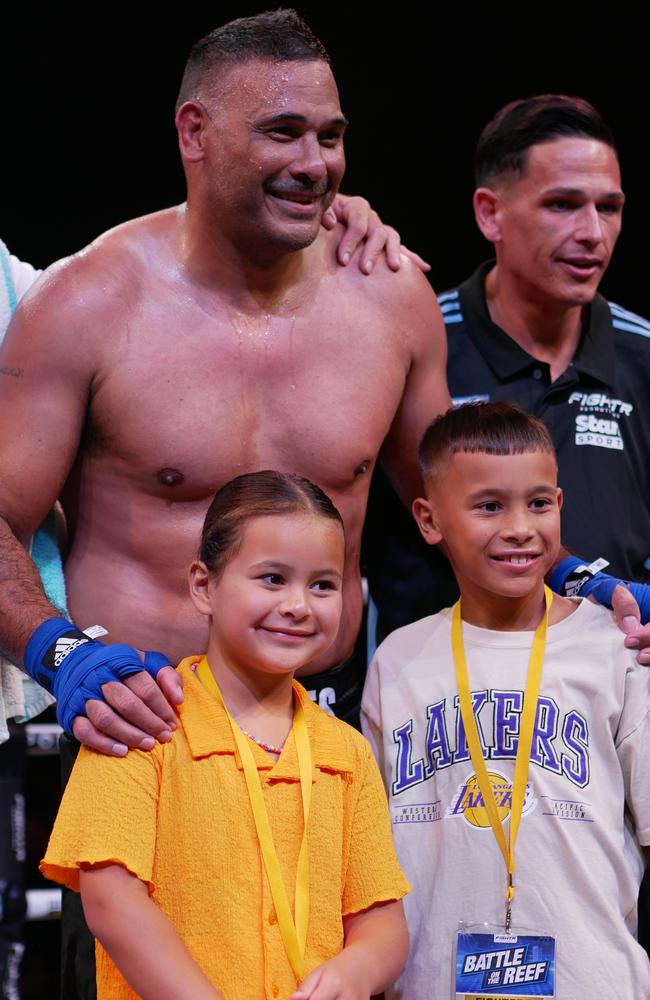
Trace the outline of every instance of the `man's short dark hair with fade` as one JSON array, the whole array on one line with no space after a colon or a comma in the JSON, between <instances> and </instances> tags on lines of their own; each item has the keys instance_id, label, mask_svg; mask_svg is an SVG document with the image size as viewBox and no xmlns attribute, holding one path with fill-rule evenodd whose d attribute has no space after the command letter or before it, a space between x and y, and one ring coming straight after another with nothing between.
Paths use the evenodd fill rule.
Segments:
<instances>
[{"instance_id":1,"label":"man's short dark hair with fade","mask_svg":"<svg viewBox=\"0 0 650 1000\"><path fill-rule=\"evenodd\" d=\"M594 107L585 99L557 94L547 94L514 101L499 110L483 130L479 138L475 158L475 178L477 187L486 186L508 173L523 174L526 167L527 153L531 146L565 137L592 138L604 143L616 151L615 140L609 127Z\"/></svg>"},{"instance_id":2,"label":"man's short dark hair with fade","mask_svg":"<svg viewBox=\"0 0 650 1000\"><path fill-rule=\"evenodd\" d=\"M294 9L279 8L253 16L234 20L214 29L196 42L189 53L177 101L176 107L204 93L208 78L211 84L221 71L253 59L267 60L272 62L293 61L323 61L330 64L329 55L320 41Z\"/></svg>"},{"instance_id":3,"label":"man's short dark hair with fade","mask_svg":"<svg viewBox=\"0 0 650 1000\"><path fill-rule=\"evenodd\" d=\"M547 452L557 461L555 450L549 431L542 421L513 404L498 401L489 403L475 402L452 408L434 420L424 434L419 451L420 468L423 480L434 478L446 465L452 456L459 453L482 453L492 455L508 455L532 452Z\"/></svg>"}]
</instances>

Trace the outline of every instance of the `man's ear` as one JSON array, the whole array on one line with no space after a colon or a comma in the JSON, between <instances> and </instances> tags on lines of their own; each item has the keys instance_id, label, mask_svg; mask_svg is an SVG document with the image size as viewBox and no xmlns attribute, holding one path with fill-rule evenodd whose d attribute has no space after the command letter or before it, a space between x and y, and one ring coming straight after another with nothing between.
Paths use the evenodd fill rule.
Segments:
<instances>
[{"instance_id":1,"label":"man's ear","mask_svg":"<svg viewBox=\"0 0 650 1000\"><path fill-rule=\"evenodd\" d=\"M412 512L422 535L427 543L431 545L437 544L441 541L442 537L437 524L435 508L432 502L425 498L416 498L412 505Z\"/></svg>"},{"instance_id":2,"label":"man's ear","mask_svg":"<svg viewBox=\"0 0 650 1000\"><path fill-rule=\"evenodd\" d=\"M205 111L197 101L185 101L177 111L175 121L178 134L180 151L184 160L195 162L204 159L204 143L206 129L210 124Z\"/></svg>"},{"instance_id":3,"label":"man's ear","mask_svg":"<svg viewBox=\"0 0 650 1000\"><path fill-rule=\"evenodd\" d=\"M491 243L501 242L501 198L498 192L490 188L480 187L474 192L473 201L475 220L484 237Z\"/></svg>"},{"instance_id":4,"label":"man's ear","mask_svg":"<svg viewBox=\"0 0 650 1000\"><path fill-rule=\"evenodd\" d=\"M191 565L188 572L188 580L190 596L193 604L198 612L204 616L208 616L212 614L212 610L208 593L208 589L210 578L206 564L196 559Z\"/></svg>"}]
</instances>

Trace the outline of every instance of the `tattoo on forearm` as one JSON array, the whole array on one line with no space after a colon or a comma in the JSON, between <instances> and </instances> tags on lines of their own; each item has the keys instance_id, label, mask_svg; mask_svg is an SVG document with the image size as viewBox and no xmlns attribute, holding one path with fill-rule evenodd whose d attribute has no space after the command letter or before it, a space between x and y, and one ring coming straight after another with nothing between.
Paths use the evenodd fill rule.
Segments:
<instances>
[{"instance_id":1,"label":"tattoo on forearm","mask_svg":"<svg viewBox=\"0 0 650 1000\"><path fill-rule=\"evenodd\" d=\"M9 376L15 378L23 378L25 374L24 369L17 367L10 367L4 366L0 368L0 374L2 375Z\"/></svg>"}]
</instances>

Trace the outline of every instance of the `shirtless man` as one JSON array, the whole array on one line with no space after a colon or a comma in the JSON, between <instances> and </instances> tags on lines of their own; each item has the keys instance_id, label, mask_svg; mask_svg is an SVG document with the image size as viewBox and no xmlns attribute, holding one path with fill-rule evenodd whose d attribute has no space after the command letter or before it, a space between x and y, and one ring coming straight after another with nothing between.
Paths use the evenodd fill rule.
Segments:
<instances>
[{"instance_id":1,"label":"shirtless man","mask_svg":"<svg viewBox=\"0 0 650 1000\"><path fill-rule=\"evenodd\" d=\"M86 638L67 634L73 652L61 657L59 641L67 642L22 545L60 494L68 519L72 543L66 566L70 612L80 629L101 622L112 642L161 651L172 662L205 646L205 627L187 599L184 578L210 498L223 483L241 472L270 466L308 476L325 489L345 516L348 550L344 617L337 641L315 672L342 663L352 650L361 618L359 547L370 477L383 443L383 464L406 502L417 490L416 446L425 425L446 405L444 329L433 293L420 272L407 262L395 275L380 261L371 277L336 265L336 236L319 225L338 189L344 170L343 136L346 125L327 55L306 26L291 12L278 12L228 24L197 44L190 55L180 92L176 119L188 190L187 203L116 227L76 256L53 266L16 315L1 356L0 602L4 651L17 662L29 661L30 672L42 680L57 678L60 715L81 741L116 755L170 738L174 714L149 675L140 671L122 685L112 680L113 647L76 646ZM85 673L75 659L88 653L99 662L84 683L87 700L73 710L61 704L73 677ZM156 679L171 703L181 698L174 672L164 667ZM140 670L138 654L123 649L127 670Z\"/></svg>"}]
</instances>

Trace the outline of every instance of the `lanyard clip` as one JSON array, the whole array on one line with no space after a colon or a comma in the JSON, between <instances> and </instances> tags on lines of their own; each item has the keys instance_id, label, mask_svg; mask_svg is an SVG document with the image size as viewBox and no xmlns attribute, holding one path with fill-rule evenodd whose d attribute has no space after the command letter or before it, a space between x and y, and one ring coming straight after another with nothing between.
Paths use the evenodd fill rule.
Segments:
<instances>
[{"instance_id":1,"label":"lanyard clip","mask_svg":"<svg viewBox=\"0 0 650 1000\"><path fill-rule=\"evenodd\" d=\"M511 904L510 900L506 900L505 925L505 933L510 934L511 929L512 915L511 908Z\"/></svg>"},{"instance_id":2,"label":"lanyard clip","mask_svg":"<svg viewBox=\"0 0 650 1000\"><path fill-rule=\"evenodd\" d=\"M508 872L508 882L506 896L505 923L505 933L509 935L511 928L512 916L511 905L514 895L514 889L513 872Z\"/></svg>"}]
</instances>

